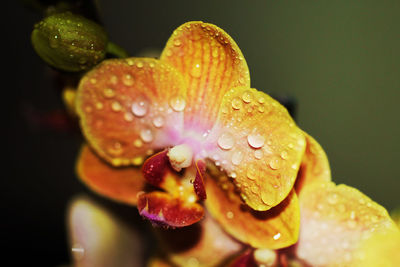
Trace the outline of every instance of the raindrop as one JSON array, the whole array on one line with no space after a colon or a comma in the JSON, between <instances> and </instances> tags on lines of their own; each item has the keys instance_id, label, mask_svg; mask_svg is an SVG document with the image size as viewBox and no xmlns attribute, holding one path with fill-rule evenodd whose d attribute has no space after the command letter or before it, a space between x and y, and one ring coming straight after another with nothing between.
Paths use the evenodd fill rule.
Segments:
<instances>
[{"instance_id":1,"label":"raindrop","mask_svg":"<svg viewBox=\"0 0 400 267\"><path fill-rule=\"evenodd\" d=\"M278 240L281 236L281 232L280 234L279 232L273 236L274 241L275 240Z\"/></svg>"},{"instance_id":2,"label":"raindrop","mask_svg":"<svg viewBox=\"0 0 400 267\"><path fill-rule=\"evenodd\" d=\"M279 169L280 165L280 161L279 158L275 157L273 158L269 161L269 165L271 169L275 170Z\"/></svg>"},{"instance_id":3,"label":"raindrop","mask_svg":"<svg viewBox=\"0 0 400 267\"><path fill-rule=\"evenodd\" d=\"M153 125L158 128L161 128L164 124L164 118L161 116L156 116L153 120Z\"/></svg>"},{"instance_id":4,"label":"raindrop","mask_svg":"<svg viewBox=\"0 0 400 267\"><path fill-rule=\"evenodd\" d=\"M253 167L249 167L247 170L247 177L251 180L252 180L256 179L257 175L256 169Z\"/></svg>"},{"instance_id":5,"label":"raindrop","mask_svg":"<svg viewBox=\"0 0 400 267\"><path fill-rule=\"evenodd\" d=\"M133 143L134 146L138 148L142 147L143 146L143 142L139 139L136 139Z\"/></svg>"},{"instance_id":6,"label":"raindrop","mask_svg":"<svg viewBox=\"0 0 400 267\"><path fill-rule=\"evenodd\" d=\"M249 145L254 148L260 148L264 145L265 141L265 137L259 134L250 134L249 136L248 134L247 140Z\"/></svg>"},{"instance_id":7,"label":"raindrop","mask_svg":"<svg viewBox=\"0 0 400 267\"><path fill-rule=\"evenodd\" d=\"M103 93L104 97L109 98L111 98L115 96L115 91L111 88L105 88L103 91Z\"/></svg>"},{"instance_id":8,"label":"raindrop","mask_svg":"<svg viewBox=\"0 0 400 267\"><path fill-rule=\"evenodd\" d=\"M130 122L132 122L134 118L132 114L128 112L127 111L124 115L124 117L125 121Z\"/></svg>"},{"instance_id":9,"label":"raindrop","mask_svg":"<svg viewBox=\"0 0 400 267\"><path fill-rule=\"evenodd\" d=\"M202 72L201 65L198 61L197 63L193 64L191 69L190 71L190 75L195 78L199 78L200 77Z\"/></svg>"},{"instance_id":10,"label":"raindrop","mask_svg":"<svg viewBox=\"0 0 400 267\"><path fill-rule=\"evenodd\" d=\"M258 100L259 103L261 104L265 103L265 98L263 97L259 97Z\"/></svg>"},{"instance_id":11,"label":"raindrop","mask_svg":"<svg viewBox=\"0 0 400 267\"><path fill-rule=\"evenodd\" d=\"M144 65L142 61L138 61L136 64L137 69L138 68L142 68Z\"/></svg>"},{"instance_id":12,"label":"raindrop","mask_svg":"<svg viewBox=\"0 0 400 267\"><path fill-rule=\"evenodd\" d=\"M260 150L256 150L254 153L254 157L257 159L261 159L263 156L263 151L259 149Z\"/></svg>"},{"instance_id":13,"label":"raindrop","mask_svg":"<svg viewBox=\"0 0 400 267\"><path fill-rule=\"evenodd\" d=\"M122 81L124 84L124 85L128 86L132 86L134 84L134 80L132 76L133 75L128 74L125 74L122 79Z\"/></svg>"},{"instance_id":14,"label":"raindrop","mask_svg":"<svg viewBox=\"0 0 400 267\"><path fill-rule=\"evenodd\" d=\"M182 42L178 39L175 39L173 43L175 47L176 46L178 46L176 47L181 46Z\"/></svg>"},{"instance_id":15,"label":"raindrop","mask_svg":"<svg viewBox=\"0 0 400 267\"><path fill-rule=\"evenodd\" d=\"M173 97L170 102L170 106L173 107L171 108L177 112L183 111L185 109L186 103L184 98L180 96L176 96L178 97Z\"/></svg>"},{"instance_id":16,"label":"raindrop","mask_svg":"<svg viewBox=\"0 0 400 267\"><path fill-rule=\"evenodd\" d=\"M284 150L285 151L282 151L280 155L282 159L286 160L288 157L288 152Z\"/></svg>"},{"instance_id":17,"label":"raindrop","mask_svg":"<svg viewBox=\"0 0 400 267\"><path fill-rule=\"evenodd\" d=\"M232 164L237 165L238 165L242 162L243 158L243 153L240 151L235 151L232 155L231 162L232 160Z\"/></svg>"},{"instance_id":18,"label":"raindrop","mask_svg":"<svg viewBox=\"0 0 400 267\"><path fill-rule=\"evenodd\" d=\"M113 103L112 101L111 108L112 110L116 112L117 112L121 111L122 107L120 103L118 101L114 101Z\"/></svg>"},{"instance_id":19,"label":"raindrop","mask_svg":"<svg viewBox=\"0 0 400 267\"><path fill-rule=\"evenodd\" d=\"M241 108L242 104L241 100L237 97L236 97L232 99L232 108L236 110L239 110Z\"/></svg>"},{"instance_id":20,"label":"raindrop","mask_svg":"<svg viewBox=\"0 0 400 267\"><path fill-rule=\"evenodd\" d=\"M103 103L101 102L97 102L95 105L96 109L101 110L103 107Z\"/></svg>"},{"instance_id":21,"label":"raindrop","mask_svg":"<svg viewBox=\"0 0 400 267\"><path fill-rule=\"evenodd\" d=\"M147 143L152 141L154 137L153 138L153 134L151 130L152 129L142 129L140 133L140 135L141 139L145 142L147 142Z\"/></svg>"},{"instance_id":22,"label":"raindrop","mask_svg":"<svg viewBox=\"0 0 400 267\"><path fill-rule=\"evenodd\" d=\"M110 82L111 84L116 85L118 82L118 77L114 75L112 77L111 75Z\"/></svg>"},{"instance_id":23,"label":"raindrop","mask_svg":"<svg viewBox=\"0 0 400 267\"><path fill-rule=\"evenodd\" d=\"M233 148L235 141L233 137L230 133L223 133L218 139L217 141L218 145L221 149L229 150Z\"/></svg>"},{"instance_id":24,"label":"raindrop","mask_svg":"<svg viewBox=\"0 0 400 267\"><path fill-rule=\"evenodd\" d=\"M233 219L234 217L234 213L232 211L228 211L226 214L226 217L229 219Z\"/></svg>"},{"instance_id":25,"label":"raindrop","mask_svg":"<svg viewBox=\"0 0 400 267\"><path fill-rule=\"evenodd\" d=\"M246 103L250 103L252 100L252 93L249 91L245 91L242 96L242 100Z\"/></svg>"},{"instance_id":26,"label":"raindrop","mask_svg":"<svg viewBox=\"0 0 400 267\"><path fill-rule=\"evenodd\" d=\"M131 107L132 112L135 116L139 117L143 117L147 112L148 108L148 104L145 100L141 100L143 101L134 102Z\"/></svg>"}]
</instances>

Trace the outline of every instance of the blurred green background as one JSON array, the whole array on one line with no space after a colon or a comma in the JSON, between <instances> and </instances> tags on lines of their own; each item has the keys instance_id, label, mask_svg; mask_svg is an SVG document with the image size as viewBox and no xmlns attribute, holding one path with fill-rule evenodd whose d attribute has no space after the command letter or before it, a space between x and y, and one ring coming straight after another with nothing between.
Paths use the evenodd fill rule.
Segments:
<instances>
[{"instance_id":1,"label":"blurred green background","mask_svg":"<svg viewBox=\"0 0 400 267\"><path fill-rule=\"evenodd\" d=\"M99 1L103 20L112 40L126 48L133 55L148 47L162 48L172 31L182 23L192 20L201 20L215 24L227 31L239 45L248 63L253 87L275 95L284 94L294 96L298 102L297 118L299 126L318 140L328 155L332 169L333 177L336 182L354 186L389 209L399 205L400 176L399 172L400 150L400 1L347 1L158 1L104 1Z\"/></svg>"},{"instance_id":2,"label":"blurred green background","mask_svg":"<svg viewBox=\"0 0 400 267\"><path fill-rule=\"evenodd\" d=\"M324 148L330 160L334 179L338 183L343 183L354 186L390 210L400 205L399 195L400 179L398 169L400 157L400 122L399 116L400 85L400 0L368 1L266 1L158 1L98 0L100 17L113 41L125 48L133 55L150 48L161 49L174 29L183 23L192 20L201 20L216 24L228 32L240 46L249 66L253 87L275 95L291 95L298 101L297 119L299 126L316 138ZM35 127L30 120L33 116L63 108L60 93L55 90L57 86L57 76L35 53L30 43L30 35L34 24L42 18L39 14L23 6L21 1L6 1L5 21L3 25L5 50L3 64L7 64L5 80L12 83L2 88L7 93L5 139L6 171L2 181L2 240L11 252L22 252L23 257L13 259L17 263L41 262L44 267L69 262L69 250L65 225L65 213L68 202L74 194L87 190L76 178L74 172L74 163L82 141L78 134L51 131ZM133 207L127 211L137 214Z\"/></svg>"}]
</instances>

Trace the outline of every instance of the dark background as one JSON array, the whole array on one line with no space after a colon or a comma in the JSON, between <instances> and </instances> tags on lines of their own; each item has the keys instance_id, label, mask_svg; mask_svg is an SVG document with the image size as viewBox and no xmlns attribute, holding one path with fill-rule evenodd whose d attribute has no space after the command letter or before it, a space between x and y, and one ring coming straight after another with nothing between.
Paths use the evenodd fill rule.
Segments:
<instances>
[{"instance_id":1,"label":"dark background","mask_svg":"<svg viewBox=\"0 0 400 267\"><path fill-rule=\"evenodd\" d=\"M188 20L202 20L216 24L228 32L240 46L249 66L253 87L275 95L291 95L298 101L297 120L300 127L316 138L324 148L330 160L334 181L354 186L390 210L400 205L399 196L400 125L399 112L400 88L400 1L246 1L103 1L99 2L99 14L112 40L125 48L133 55L149 48L161 49L174 29ZM80 136L72 131L61 131L44 128L32 121L32 116L64 108L59 93L55 88L54 73L36 56L30 44L30 35L34 23L42 17L18 1L8 1L3 4L2 28L3 56L3 116L6 120L4 142L6 146L1 197L2 207L1 226L2 242L11 252L5 257L16 263L38 263L44 266L55 266L69 261L64 215L69 200L77 193L86 190L76 178L74 172L75 159L82 141Z\"/></svg>"}]
</instances>

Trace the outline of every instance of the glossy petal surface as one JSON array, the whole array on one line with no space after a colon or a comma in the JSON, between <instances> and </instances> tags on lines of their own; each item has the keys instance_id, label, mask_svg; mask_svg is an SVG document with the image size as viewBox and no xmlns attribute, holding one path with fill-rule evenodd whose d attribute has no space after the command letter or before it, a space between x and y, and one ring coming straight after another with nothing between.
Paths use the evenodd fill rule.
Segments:
<instances>
[{"instance_id":1,"label":"glossy petal surface","mask_svg":"<svg viewBox=\"0 0 400 267\"><path fill-rule=\"evenodd\" d=\"M219 184L208 176L206 186L208 197L206 203L206 207L213 216L223 227L227 232L240 241L250 245L255 248L265 248L276 249L288 246L293 244L297 241L299 230L300 217L298 200L294 189L285 200L277 206L267 211L256 211L245 205L239 196L234 192L233 185L225 180L221 179Z\"/></svg>"},{"instance_id":2,"label":"glossy petal surface","mask_svg":"<svg viewBox=\"0 0 400 267\"><path fill-rule=\"evenodd\" d=\"M146 193L139 196L138 207L140 214L151 221L155 225L166 227L181 227L190 225L198 221L203 217L204 213L203 207L196 203L188 203L178 198L173 197L167 193L154 191L156 192Z\"/></svg>"},{"instance_id":3,"label":"glossy petal surface","mask_svg":"<svg viewBox=\"0 0 400 267\"><path fill-rule=\"evenodd\" d=\"M344 185L336 186L333 182L323 181L313 183L305 187L300 195L301 223L300 235L296 250L297 257L309 264L313 266L364 266L362 263L367 255L363 251L363 246L378 236L382 234L387 236L398 235L399 231L385 209L355 189Z\"/></svg>"},{"instance_id":4,"label":"glossy petal surface","mask_svg":"<svg viewBox=\"0 0 400 267\"><path fill-rule=\"evenodd\" d=\"M225 95L221 105L216 124L207 138L208 148L208 156L224 169L234 180L235 185L239 188L243 200L253 209L262 211L267 210L279 204L290 192L296 178L305 147L305 139L301 130L297 127L285 108L276 101L264 93L253 89L241 87L232 89Z\"/></svg>"},{"instance_id":5,"label":"glossy petal surface","mask_svg":"<svg viewBox=\"0 0 400 267\"><path fill-rule=\"evenodd\" d=\"M86 74L80 83L77 96L77 111L80 117L83 131L90 144L101 157L116 166L123 165L130 165L153 150L160 149L173 144L178 137L183 125L183 109L185 105L186 86L181 75L172 67L166 63L153 59L130 58L122 60L106 60L93 70Z\"/></svg>"},{"instance_id":6,"label":"glossy petal surface","mask_svg":"<svg viewBox=\"0 0 400 267\"><path fill-rule=\"evenodd\" d=\"M218 109L224 95L230 88L238 86L250 86L250 81L248 67L239 48L233 40L226 32L214 25L206 23L200 22L189 22L184 24L174 31L161 55L161 60L170 63L183 74L184 78L188 85L187 102L188 109L185 110L185 126L194 127L203 130L207 130L211 128L218 113Z\"/></svg>"},{"instance_id":7,"label":"glossy petal surface","mask_svg":"<svg viewBox=\"0 0 400 267\"><path fill-rule=\"evenodd\" d=\"M101 159L86 145L82 149L79 156L77 164L77 173L82 182L86 184L90 189L99 194L117 201L133 205L137 205L137 195L143 188L145 184L140 168L129 167L117 168L110 165Z\"/></svg>"},{"instance_id":8,"label":"glossy petal surface","mask_svg":"<svg viewBox=\"0 0 400 267\"><path fill-rule=\"evenodd\" d=\"M295 187L298 194L304 186L318 180L323 181L331 181L331 173L329 164L327 156L325 152L317 141L312 137L306 133L304 133L306 140L306 148L300 167Z\"/></svg>"}]
</instances>

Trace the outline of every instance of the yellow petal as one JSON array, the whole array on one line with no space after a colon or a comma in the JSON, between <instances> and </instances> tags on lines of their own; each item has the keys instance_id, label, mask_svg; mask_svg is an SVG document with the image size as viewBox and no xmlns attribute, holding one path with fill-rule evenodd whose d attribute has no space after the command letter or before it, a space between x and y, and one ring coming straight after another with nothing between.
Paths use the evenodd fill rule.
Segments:
<instances>
[{"instance_id":1,"label":"yellow petal","mask_svg":"<svg viewBox=\"0 0 400 267\"><path fill-rule=\"evenodd\" d=\"M300 167L296 181L295 185L296 191L299 195L299 193L304 186L318 180L325 181L331 181L331 173L329 164L328 159L325 152L316 140L306 133L304 133L306 140L306 148Z\"/></svg>"},{"instance_id":2,"label":"yellow petal","mask_svg":"<svg viewBox=\"0 0 400 267\"><path fill-rule=\"evenodd\" d=\"M359 263L364 261L365 254L363 250L364 246L370 247L370 245L365 245L378 236L383 235L387 237L394 235L399 234L399 230L389 216L385 209L354 188L344 185L340 185L336 186L333 182L325 181L321 181L310 184L303 188L300 198L301 226L299 240L296 246L296 254L298 258L313 266L360 266ZM373 243L376 249L378 245ZM376 266L387 266L385 265L373 265Z\"/></svg>"},{"instance_id":3,"label":"yellow petal","mask_svg":"<svg viewBox=\"0 0 400 267\"><path fill-rule=\"evenodd\" d=\"M129 167L117 168L110 165L101 159L86 145L81 150L77 163L77 173L82 182L95 192L101 195L126 204L137 205L137 194L143 189L145 182L141 171L139 168Z\"/></svg>"},{"instance_id":4,"label":"yellow petal","mask_svg":"<svg viewBox=\"0 0 400 267\"><path fill-rule=\"evenodd\" d=\"M240 241L255 248L264 248L277 249L289 246L293 244L297 241L299 230L300 219L298 199L293 189L288 197L277 206L267 211L255 211L243 203L239 196L235 192L232 184L228 182L226 177L220 177L218 183L210 177L207 177L206 186L208 197L205 203L208 210L227 232Z\"/></svg>"},{"instance_id":5,"label":"yellow petal","mask_svg":"<svg viewBox=\"0 0 400 267\"><path fill-rule=\"evenodd\" d=\"M305 148L305 139L303 133L296 125L285 108L265 93L252 89L241 87L231 89L224 97L218 116L217 122L207 138L209 157L221 166L233 180L240 192L243 199L251 208L261 211L267 210L279 204L290 193L295 181Z\"/></svg>"},{"instance_id":6,"label":"yellow petal","mask_svg":"<svg viewBox=\"0 0 400 267\"><path fill-rule=\"evenodd\" d=\"M197 22L189 22L182 25L174 31L161 55L161 60L171 64L182 73L188 86L187 97L187 103L190 108L185 110L185 126L195 126L206 131L211 128L218 113L218 109L224 95L230 88L238 86L250 86L250 80L247 64L239 48L234 41L226 32L214 25L199 21Z\"/></svg>"},{"instance_id":7,"label":"yellow petal","mask_svg":"<svg viewBox=\"0 0 400 267\"><path fill-rule=\"evenodd\" d=\"M135 164L138 158L145 156L155 150L175 144L183 126L183 110L185 106L186 87L182 77L175 69L166 63L158 60L146 58L130 58L121 60L114 59L104 61L93 70L86 74L81 81L78 89L76 106L78 114L81 120L82 129L87 139L98 155L115 166Z\"/></svg>"}]
</instances>

